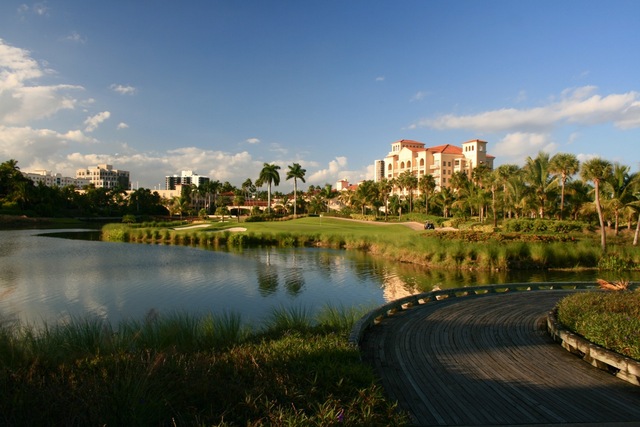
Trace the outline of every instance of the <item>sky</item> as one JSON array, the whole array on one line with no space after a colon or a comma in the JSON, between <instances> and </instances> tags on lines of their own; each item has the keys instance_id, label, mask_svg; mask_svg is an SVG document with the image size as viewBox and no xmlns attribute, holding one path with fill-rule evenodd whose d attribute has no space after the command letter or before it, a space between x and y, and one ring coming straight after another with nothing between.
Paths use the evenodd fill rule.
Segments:
<instances>
[{"instance_id":1,"label":"sky","mask_svg":"<svg viewBox=\"0 0 640 427\"><path fill-rule=\"evenodd\" d=\"M539 153L573 153L582 161L597 157L638 169L640 158L640 2L635 0L520 0L392 0L209 0L180 2L164 0L50 0L39 2L3 0L0 5L0 162L14 158L23 172L42 169L72 177L77 169L105 163L130 172L133 188L161 189L165 177L186 170L240 187L247 178L255 182L265 162L281 166L279 192L291 191L294 180L285 180L289 164L298 163L307 171L302 189L346 179L352 183L373 178L373 163L389 154L392 142L407 138L425 143L427 147L479 139L488 141L487 152L495 156L495 166L508 163L521 165Z\"/></svg>"}]
</instances>

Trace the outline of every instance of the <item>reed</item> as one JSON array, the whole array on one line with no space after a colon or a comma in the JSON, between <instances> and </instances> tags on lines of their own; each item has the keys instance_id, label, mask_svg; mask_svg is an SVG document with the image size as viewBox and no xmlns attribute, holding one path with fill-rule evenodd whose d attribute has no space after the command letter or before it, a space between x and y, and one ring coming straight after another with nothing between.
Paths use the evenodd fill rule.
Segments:
<instances>
[{"instance_id":1,"label":"reed","mask_svg":"<svg viewBox=\"0 0 640 427\"><path fill-rule=\"evenodd\" d=\"M163 315L151 311L140 321L124 321L113 331L100 320L73 319L64 324L42 328L22 328L7 322L0 326L0 425L326 425L341 423L352 425L405 425L408 419L397 411L396 405L386 400L369 366L361 363L358 350L348 344L345 336L356 315L350 310L329 309L324 321L314 320L305 308L275 310L271 324L265 329L249 334L236 314L197 317L179 313Z\"/></svg>"}]
</instances>

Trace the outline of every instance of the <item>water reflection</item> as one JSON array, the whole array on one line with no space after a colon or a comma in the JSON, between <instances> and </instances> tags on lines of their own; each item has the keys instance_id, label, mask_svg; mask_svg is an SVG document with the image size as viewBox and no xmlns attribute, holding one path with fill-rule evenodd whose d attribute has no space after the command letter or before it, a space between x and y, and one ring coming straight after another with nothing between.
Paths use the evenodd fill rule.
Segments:
<instances>
[{"instance_id":1,"label":"water reflection","mask_svg":"<svg viewBox=\"0 0 640 427\"><path fill-rule=\"evenodd\" d=\"M611 280L621 279L591 272L485 272L429 270L421 266L388 262L358 252L312 248L262 248L231 251L212 251L189 247L101 242L88 240L72 240L40 236L33 230L7 231L0 231L0 319L15 318L31 323L59 321L73 317L89 315L115 322L125 318L141 318L151 310L156 313L187 311L194 314L205 313L237 312L247 322L260 322L276 307L295 305L314 311L325 305L373 307L414 293L455 287L516 282L568 281L595 281L596 276ZM638 280L638 273L625 278L634 281Z\"/></svg>"}]
</instances>

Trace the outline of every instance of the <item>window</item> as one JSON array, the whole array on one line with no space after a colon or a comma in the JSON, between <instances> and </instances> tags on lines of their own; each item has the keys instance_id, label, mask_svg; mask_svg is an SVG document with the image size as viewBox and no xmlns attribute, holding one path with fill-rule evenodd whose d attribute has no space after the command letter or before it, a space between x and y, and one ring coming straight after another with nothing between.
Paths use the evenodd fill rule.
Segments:
<instances>
[{"instance_id":1,"label":"window","mask_svg":"<svg viewBox=\"0 0 640 427\"><path fill-rule=\"evenodd\" d=\"M411 168L411 161L408 161L407 164L407 168Z\"/></svg>"}]
</instances>

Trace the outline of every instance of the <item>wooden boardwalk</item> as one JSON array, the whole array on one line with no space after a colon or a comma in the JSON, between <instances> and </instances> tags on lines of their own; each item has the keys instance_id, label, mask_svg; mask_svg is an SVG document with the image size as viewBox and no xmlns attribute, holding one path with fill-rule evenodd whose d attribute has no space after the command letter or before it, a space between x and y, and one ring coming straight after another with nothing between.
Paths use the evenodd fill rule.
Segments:
<instances>
[{"instance_id":1,"label":"wooden boardwalk","mask_svg":"<svg viewBox=\"0 0 640 427\"><path fill-rule=\"evenodd\" d=\"M388 396L398 401L401 408L408 412L414 425L431 426L466 426L560 424L597 425L640 425L640 388L593 367L554 343L542 326L542 320L560 298L573 291L545 290L449 299L414 307L386 318L378 325L367 329L361 342L362 357L373 365Z\"/></svg>"}]
</instances>

